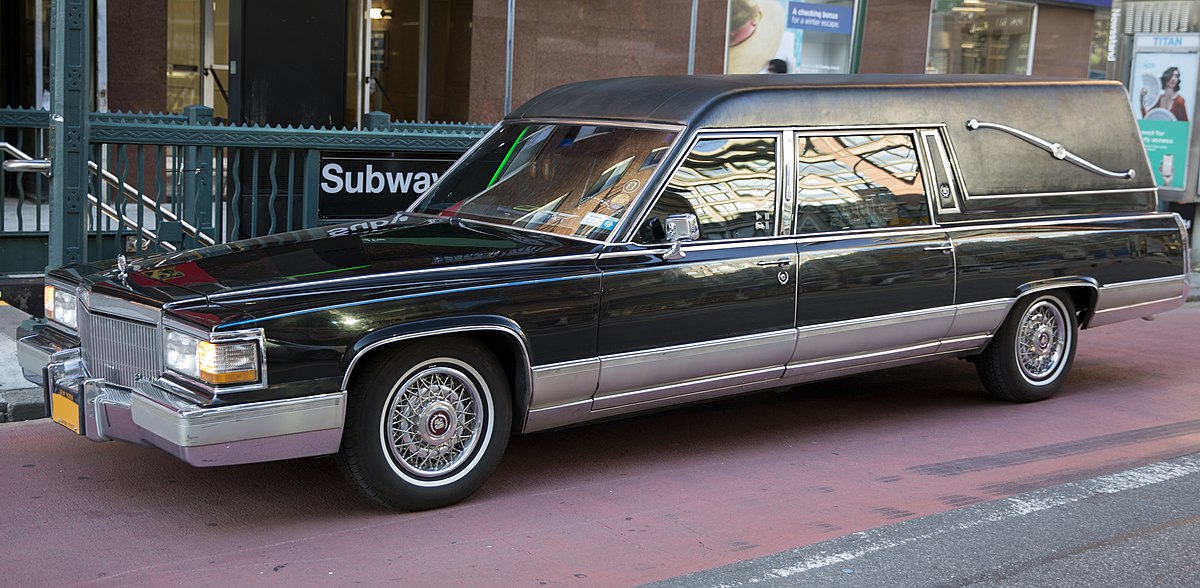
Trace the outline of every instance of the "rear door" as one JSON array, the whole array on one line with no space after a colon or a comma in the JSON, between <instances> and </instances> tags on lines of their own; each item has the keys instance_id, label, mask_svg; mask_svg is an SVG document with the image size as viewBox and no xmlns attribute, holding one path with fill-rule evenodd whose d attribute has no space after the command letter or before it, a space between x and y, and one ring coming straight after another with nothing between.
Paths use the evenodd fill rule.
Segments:
<instances>
[{"instance_id":1,"label":"rear door","mask_svg":"<svg viewBox=\"0 0 1200 588\"><path fill-rule=\"evenodd\" d=\"M788 366L788 376L827 372L931 354L948 331L954 316L954 250L948 235L932 221L915 131L882 130L843 132L800 132L796 134L795 229L799 262L799 291L796 310L797 349Z\"/></svg>"}]
</instances>

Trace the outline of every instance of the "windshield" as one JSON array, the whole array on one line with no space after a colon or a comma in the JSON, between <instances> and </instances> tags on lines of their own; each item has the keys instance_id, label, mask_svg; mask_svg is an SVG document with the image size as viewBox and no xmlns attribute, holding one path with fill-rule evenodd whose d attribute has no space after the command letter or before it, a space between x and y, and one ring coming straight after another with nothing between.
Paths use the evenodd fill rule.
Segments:
<instances>
[{"instance_id":1,"label":"windshield","mask_svg":"<svg viewBox=\"0 0 1200 588\"><path fill-rule=\"evenodd\" d=\"M663 130L587 125L513 123L488 136L485 143L410 209L415 212L489 222L563 235L605 240L629 206L633 203L663 159L677 133Z\"/></svg>"}]
</instances>

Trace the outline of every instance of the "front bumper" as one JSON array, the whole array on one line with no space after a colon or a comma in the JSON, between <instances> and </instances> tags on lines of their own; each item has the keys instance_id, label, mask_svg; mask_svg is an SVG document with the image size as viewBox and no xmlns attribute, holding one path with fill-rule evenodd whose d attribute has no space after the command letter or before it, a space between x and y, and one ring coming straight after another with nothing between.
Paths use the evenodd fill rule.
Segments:
<instances>
[{"instance_id":1,"label":"front bumper","mask_svg":"<svg viewBox=\"0 0 1200 588\"><path fill-rule=\"evenodd\" d=\"M346 395L345 391L308 397L217 407L202 407L172 393L154 381L140 381L132 389L113 386L89 376L77 347L47 354L55 346L39 333L18 340L18 355L26 362L45 356L44 381L52 416L61 424L94 441L118 440L157 447L194 466L228 465L332 454L339 449L345 417ZM63 414L76 409L79 414Z\"/></svg>"}]
</instances>

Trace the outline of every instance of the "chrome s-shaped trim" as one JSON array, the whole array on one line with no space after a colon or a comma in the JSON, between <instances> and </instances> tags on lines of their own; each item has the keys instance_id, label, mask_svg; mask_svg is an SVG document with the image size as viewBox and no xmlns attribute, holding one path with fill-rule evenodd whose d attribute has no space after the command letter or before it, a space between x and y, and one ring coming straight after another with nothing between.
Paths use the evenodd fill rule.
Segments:
<instances>
[{"instance_id":1,"label":"chrome s-shaped trim","mask_svg":"<svg viewBox=\"0 0 1200 588\"><path fill-rule=\"evenodd\" d=\"M1123 172L1116 172L1107 170L1070 152L1061 143L1052 143L1033 135L1015 128L995 123L983 122L973 118L966 122L966 129L973 131L980 129L993 129L1001 131L1021 139L1048 152L1056 159L1065 160L1082 168L1102 176L1114 178L1133 179L1137 173L1131 168Z\"/></svg>"}]
</instances>

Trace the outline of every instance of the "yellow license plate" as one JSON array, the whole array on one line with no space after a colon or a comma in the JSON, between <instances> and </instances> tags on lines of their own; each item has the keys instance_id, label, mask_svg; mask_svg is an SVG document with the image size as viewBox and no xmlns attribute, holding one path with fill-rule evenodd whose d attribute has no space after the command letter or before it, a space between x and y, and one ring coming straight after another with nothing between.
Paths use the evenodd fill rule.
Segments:
<instances>
[{"instance_id":1,"label":"yellow license plate","mask_svg":"<svg viewBox=\"0 0 1200 588\"><path fill-rule=\"evenodd\" d=\"M66 394L62 391L55 390L51 395L51 414L52 420L69 429L78 434L82 434L80 419L80 409L78 404L73 397Z\"/></svg>"}]
</instances>

